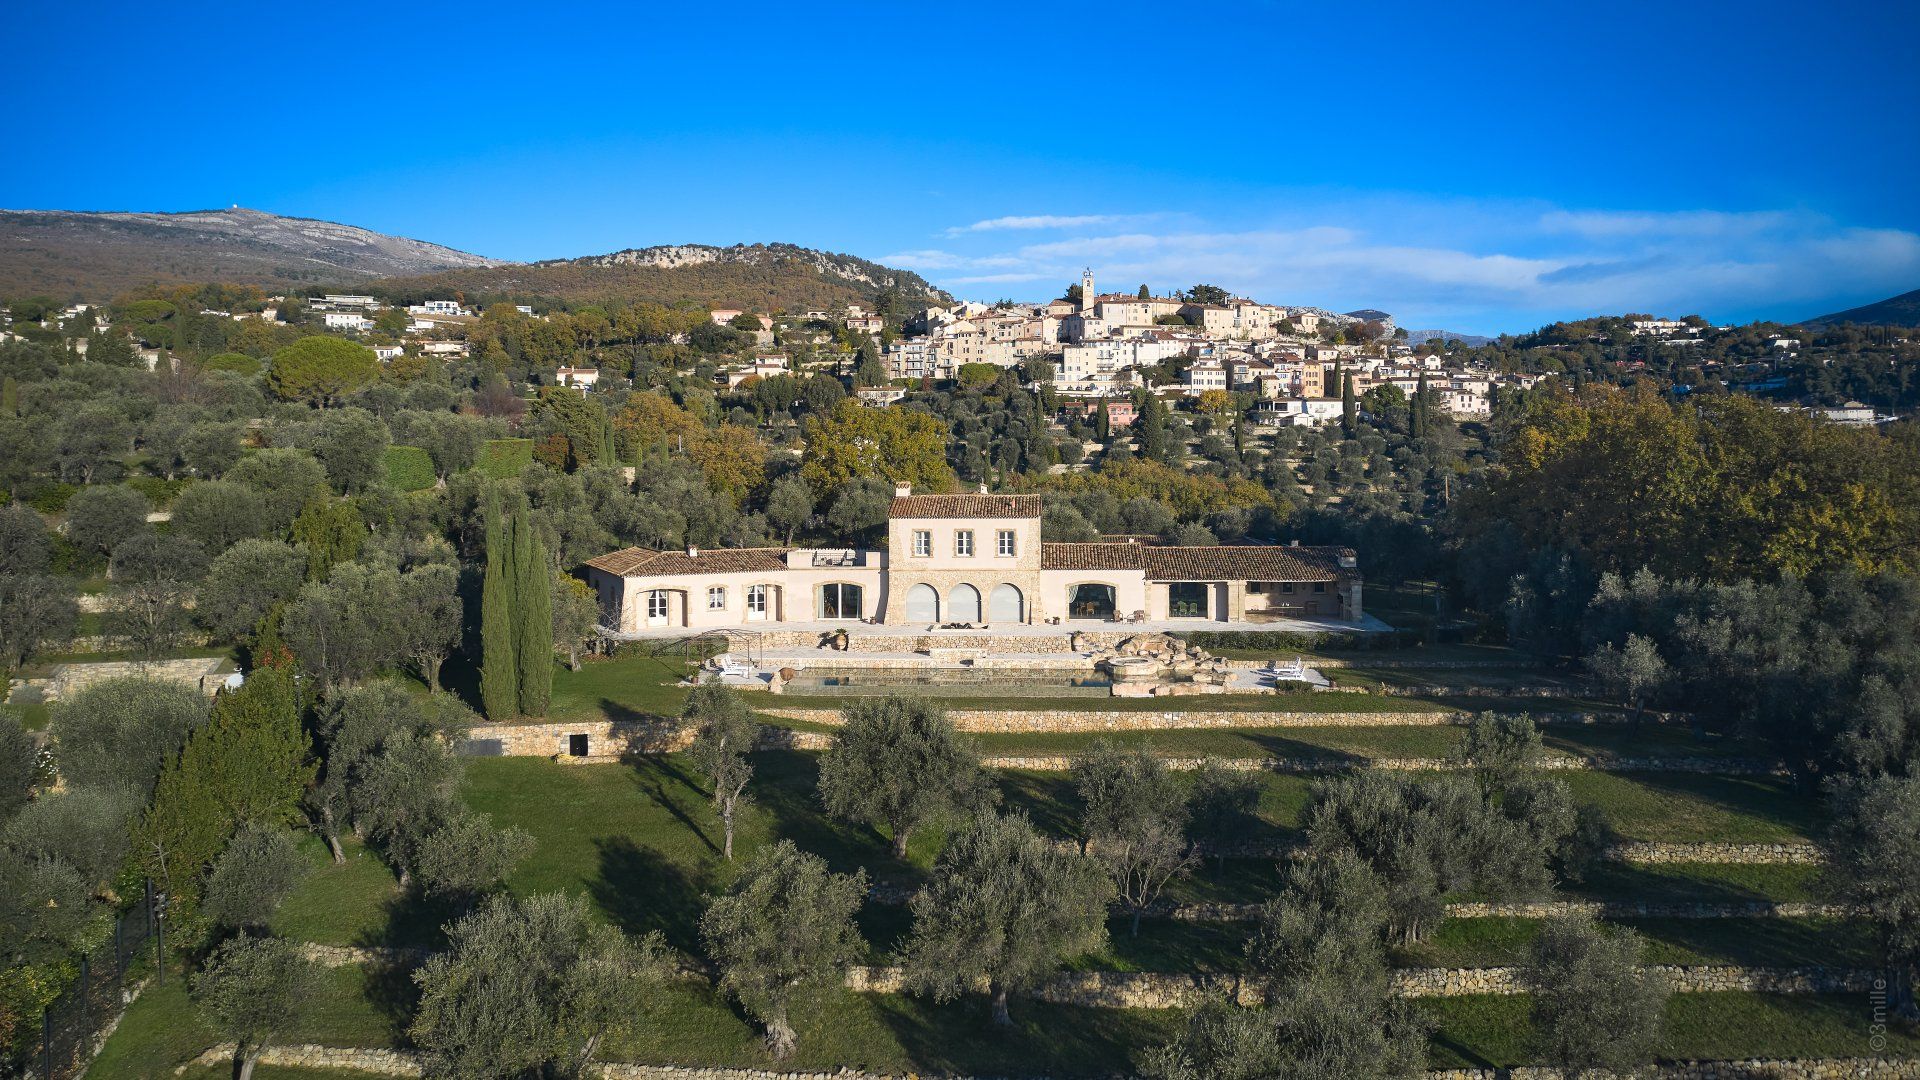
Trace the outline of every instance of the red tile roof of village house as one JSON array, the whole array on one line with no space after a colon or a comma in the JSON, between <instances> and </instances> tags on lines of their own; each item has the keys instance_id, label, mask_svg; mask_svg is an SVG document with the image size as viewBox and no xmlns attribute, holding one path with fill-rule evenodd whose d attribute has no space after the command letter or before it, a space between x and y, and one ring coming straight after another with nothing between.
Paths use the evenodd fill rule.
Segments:
<instances>
[{"instance_id":1,"label":"red tile roof of village house","mask_svg":"<svg viewBox=\"0 0 1920 1080\"><path fill-rule=\"evenodd\" d=\"M1042 543L1041 566L1043 570L1079 570L1094 571L1117 570L1138 570L1143 568L1141 554L1142 544L1124 542L1107 542Z\"/></svg>"},{"instance_id":2,"label":"red tile roof of village house","mask_svg":"<svg viewBox=\"0 0 1920 1080\"><path fill-rule=\"evenodd\" d=\"M1142 546L1142 558L1149 580L1237 580L1330 581L1337 579L1340 557L1353 558L1353 549L1333 547L1227 546Z\"/></svg>"},{"instance_id":3,"label":"red tile roof of village house","mask_svg":"<svg viewBox=\"0 0 1920 1080\"><path fill-rule=\"evenodd\" d=\"M908 495L894 497L889 508L889 518L959 518L990 517L1037 518L1041 516L1041 497L1034 494L950 494L946 495Z\"/></svg>"},{"instance_id":4,"label":"red tile roof of village house","mask_svg":"<svg viewBox=\"0 0 1920 1080\"><path fill-rule=\"evenodd\" d=\"M662 551L633 547L603 555L587 561L587 565L621 577L744 572L769 572L787 569L786 557L791 548L774 548L700 549L696 555L682 550Z\"/></svg>"},{"instance_id":5,"label":"red tile roof of village house","mask_svg":"<svg viewBox=\"0 0 1920 1080\"><path fill-rule=\"evenodd\" d=\"M1107 538L1100 542L1070 543L1045 543L1042 547L1042 570L1097 571L1144 570L1149 581L1193 580L1330 581L1337 579L1339 558L1353 556L1352 549L1333 547L1289 547L1252 545L1168 546Z\"/></svg>"}]
</instances>

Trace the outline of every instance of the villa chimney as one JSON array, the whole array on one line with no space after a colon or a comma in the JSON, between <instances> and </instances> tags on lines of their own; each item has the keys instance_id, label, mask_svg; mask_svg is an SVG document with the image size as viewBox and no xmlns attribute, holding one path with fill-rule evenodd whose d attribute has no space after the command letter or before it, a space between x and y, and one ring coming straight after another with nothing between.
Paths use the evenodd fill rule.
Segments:
<instances>
[{"instance_id":1,"label":"villa chimney","mask_svg":"<svg viewBox=\"0 0 1920 1080\"><path fill-rule=\"evenodd\" d=\"M911 495L912 489L910 482L900 481L896 481L894 488L894 493L895 497L907 497Z\"/></svg>"},{"instance_id":2,"label":"villa chimney","mask_svg":"<svg viewBox=\"0 0 1920 1080\"><path fill-rule=\"evenodd\" d=\"M1294 539L1290 541L1289 546L1295 548L1299 548L1300 544L1298 539Z\"/></svg>"},{"instance_id":3,"label":"villa chimney","mask_svg":"<svg viewBox=\"0 0 1920 1080\"><path fill-rule=\"evenodd\" d=\"M699 548L696 546L688 545L686 549L686 553L689 558L696 558L699 554Z\"/></svg>"}]
</instances>

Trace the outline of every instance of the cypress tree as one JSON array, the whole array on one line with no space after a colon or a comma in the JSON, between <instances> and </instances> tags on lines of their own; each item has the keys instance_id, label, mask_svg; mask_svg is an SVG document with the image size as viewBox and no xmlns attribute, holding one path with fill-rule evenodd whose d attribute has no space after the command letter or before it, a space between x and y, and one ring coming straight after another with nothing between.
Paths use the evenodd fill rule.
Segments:
<instances>
[{"instance_id":1,"label":"cypress tree","mask_svg":"<svg viewBox=\"0 0 1920 1080\"><path fill-rule=\"evenodd\" d=\"M1342 369L1337 368L1341 389L1342 413L1342 429L1345 437L1354 438L1357 433L1357 410L1352 377Z\"/></svg>"},{"instance_id":2,"label":"cypress tree","mask_svg":"<svg viewBox=\"0 0 1920 1080\"><path fill-rule=\"evenodd\" d=\"M490 719L504 720L517 714L519 698L519 672L517 659L510 568L512 553L508 544L497 493L489 489L486 511L486 562L482 594L481 643L481 697L484 710Z\"/></svg>"},{"instance_id":3,"label":"cypress tree","mask_svg":"<svg viewBox=\"0 0 1920 1080\"><path fill-rule=\"evenodd\" d=\"M1424 438L1426 434L1428 391L1427 374L1423 368L1419 376L1410 421L1410 435L1416 439Z\"/></svg>"},{"instance_id":4,"label":"cypress tree","mask_svg":"<svg viewBox=\"0 0 1920 1080\"><path fill-rule=\"evenodd\" d=\"M522 715L543 716L547 712L551 691L553 648L551 605L551 581L546 552L523 511L518 511L511 520L513 617L518 667L518 705Z\"/></svg>"}]
</instances>

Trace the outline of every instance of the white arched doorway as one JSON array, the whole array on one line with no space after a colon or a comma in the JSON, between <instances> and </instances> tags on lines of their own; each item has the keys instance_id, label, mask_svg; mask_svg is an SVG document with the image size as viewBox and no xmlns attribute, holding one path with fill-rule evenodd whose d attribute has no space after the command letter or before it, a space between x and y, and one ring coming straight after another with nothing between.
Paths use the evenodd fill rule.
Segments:
<instances>
[{"instance_id":1,"label":"white arched doorway","mask_svg":"<svg viewBox=\"0 0 1920 1080\"><path fill-rule=\"evenodd\" d=\"M905 622L912 624L937 624L939 620L939 610L940 604L938 592L932 586L922 583L913 586L906 594L904 612Z\"/></svg>"},{"instance_id":2,"label":"white arched doorway","mask_svg":"<svg viewBox=\"0 0 1920 1080\"><path fill-rule=\"evenodd\" d=\"M976 624L981 622L981 597L979 592L973 585L962 583L954 587L950 594L948 602L948 620L955 623Z\"/></svg>"},{"instance_id":3,"label":"white arched doorway","mask_svg":"<svg viewBox=\"0 0 1920 1080\"><path fill-rule=\"evenodd\" d=\"M1024 609L1024 597L1017 587L1009 583L1003 583L994 587L989 598L988 621L993 624L1018 624L1025 622Z\"/></svg>"}]
</instances>

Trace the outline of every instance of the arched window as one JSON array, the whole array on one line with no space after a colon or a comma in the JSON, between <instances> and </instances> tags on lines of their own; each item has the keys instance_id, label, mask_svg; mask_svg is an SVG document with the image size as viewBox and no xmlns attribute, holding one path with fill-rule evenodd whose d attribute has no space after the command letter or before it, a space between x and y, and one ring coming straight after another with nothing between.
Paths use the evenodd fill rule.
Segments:
<instances>
[{"instance_id":1,"label":"arched window","mask_svg":"<svg viewBox=\"0 0 1920 1080\"><path fill-rule=\"evenodd\" d=\"M931 625L939 622L939 609L940 605L938 592L931 586L923 583L914 585L906 594L904 612L905 622Z\"/></svg>"},{"instance_id":2,"label":"arched window","mask_svg":"<svg viewBox=\"0 0 1920 1080\"><path fill-rule=\"evenodd\" d=\"M976 624L981 622L981 596L977 589L969 584L962 583L954 587L949 596L948 607L948 622Z\"/></svg>"},{"instance_id":3,"label":"arched window","mask_svg":"<svg viewBox=\"0 0 1920 1080\"><path fill-rule=\"evenodd\" d=\"M1115 614L1117 603L1116 590L1113 585L1101 583L1083 583L1074 586L1070 592L1068 606L1068 617L1072 619L1086 619L1109 620Z\"/></svg>"},{"instance_id":4,"label":"arched window","mask_svg":"<svg viewBox=\"0 0 1920 1080\"><path fill-rule=\"evenodd\" d=\"M819 586L816 599L816 617L825 620L857 620L863 616L863 590L861 586L851 583L827 583Z\"/></svg>"},{"instance_id":5,"label":"arched window","mask_svg":"<svg viewBox=\"0 0 1920 1080\"><path fill-rule=\"evenodd\" d=\"M993 624L1016 624L1024 622L1024 599L1020 589L1009 583L1003 583L996 586L992 591L989 598L989 622Z\"/></svg>"}]
</instances>

